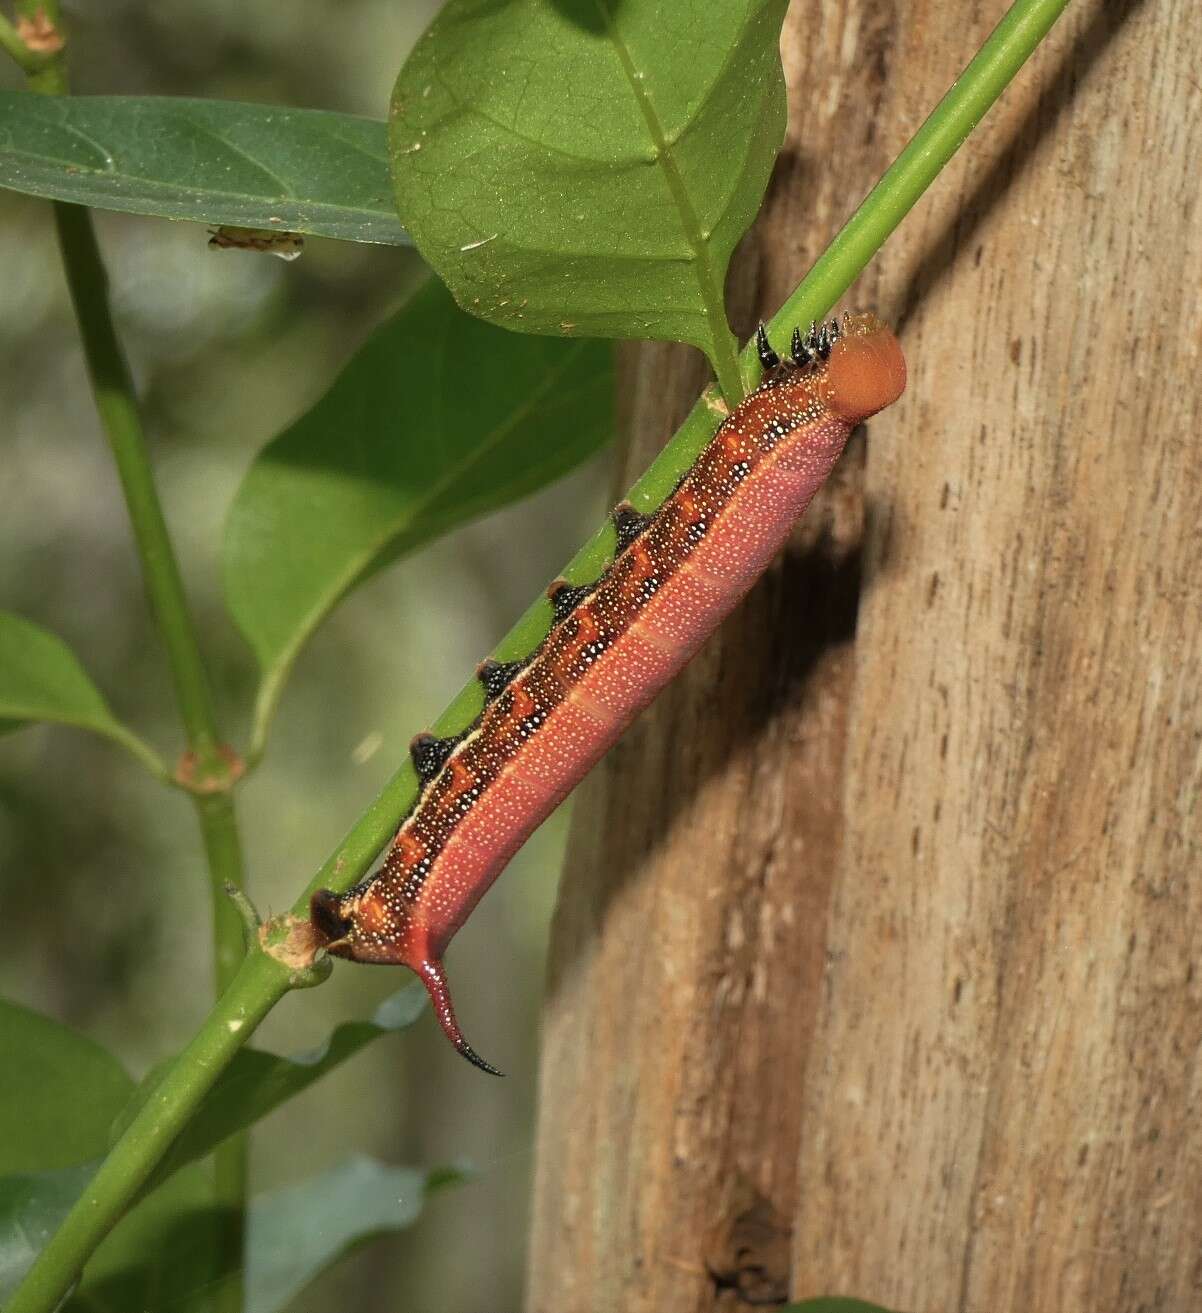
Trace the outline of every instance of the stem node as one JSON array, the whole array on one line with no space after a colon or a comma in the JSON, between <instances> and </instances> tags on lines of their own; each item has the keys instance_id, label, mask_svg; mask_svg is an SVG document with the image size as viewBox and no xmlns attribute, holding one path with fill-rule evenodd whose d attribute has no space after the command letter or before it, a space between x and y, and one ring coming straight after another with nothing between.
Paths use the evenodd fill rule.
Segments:
<instances>
[{"instance_id":1,"label":"stem node","mask_svg":"<svg viewBox=\"0 0 1202 1313\"><path fill-rule=\"evenodd\" d=\"M257 940L262 951L289 969L289 986L294 989L307 988L323 983L331 974L333 962L323 951L323 942L309 919L288 913L271 918L257 929Z\"/></svg>"},{"instance_id":2,"label":"stem node","mask_svg":"<svg viewBox=\"0 0 1202 1313\"><path fill-rule=\"evenodd\" d=\"M172 777L173 782L186 791L196 795L203 796L229 792L234 784L246 773L246 762L229 744L217 743L213 752L201 752L189 749L181 754Z\"/></svg>"}]
</instances>

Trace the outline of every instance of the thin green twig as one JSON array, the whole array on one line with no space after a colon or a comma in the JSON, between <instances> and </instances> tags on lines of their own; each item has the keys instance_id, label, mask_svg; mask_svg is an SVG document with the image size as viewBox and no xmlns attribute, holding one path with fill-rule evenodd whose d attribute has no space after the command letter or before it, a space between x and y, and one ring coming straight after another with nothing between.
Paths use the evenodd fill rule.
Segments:
<instances>
[{"instance_id":1,"label":"thin green twig","mask_svg":"<svg viewBox=\"0 0 1202 1313\"><path fill-rule=\"evenodd\" d=\"M97 731L124 748L162 782L169 784L173 783L169 771L156 750L135 732L118 722Z\"/></svg>"},{"instance_id":2,"label":"thin green twig","mask_svg":"<svg viewBox=\"0 0 1202 1313\"><path fill-rule=\"evenodd\" d=\"M109 306L106 276L88 210L60 201L53 206L62 256L77 316L98 411L112 452L126 501L152 609L165 644L176 695L192 752L213 755L217 747L214 709L194 627L184 599L183 586L151 472L133 381L116 335Z\"/></svg>"},{"instance_id":3,"label":"thin green twig","mask_svg":"<svg viewBox=\"0 0 1202 1313\"><path fill-rule=\"evenodd\" d=\"M239 912L227 891L231 886L240 891L244 882L243 858L232 791L225 789L207 796L194 796L208 867L216 994L219 1001L230 990L246 957L245 931ZM249 1182L249 1134L243 1131L218 1146L213 1153L213 1203L221 1222L216 1244L226 1277L213 1296L213 1313L242 1313L244 1298L245 1222Z\"/></svg>"},{"instance_id":4,"label":"thin green twig","mask_svg":"<svg viewBox=\"0 0 1202 1313\"><path fill-rule=\"evenodd\" d=\"M179 779L192 792L208 861L217 996L228 988L244 954L241 924L223 889L227 881L242 886L243 864L230 788L235 774L221 747L210 690L182 581L154 482L133 382L112 322L105 273L89 212L80 206L53 204L63 260L75 307L97 406L121 482L153 614L164 642L190 753ZM247 1172L246 1136L236 1136L218 1148L214 1156L215 1204L229 1220L223 1240L223 1261L233 1275L219 1292L220 1313L238 1313L242 1306L241 1265Z\"/></svg>"},{"instance_id":5,"label":"thin green twig","mask_svg":"<svg viewBox=\"0 0 1202 1313\"><path fill-rule=\"evenodd\" d=\"M170 1072L155 1099L138 1114L12 1298L5 1313L50 1313L71 1285L95 1247L119 1217L223 1067L287 988L287 972L274 961L256 952L244 964L234 982ZM768 327L777 335L826 313L994 101L1066 6L1069 0L1018 0L952 89ZM408 762L390 780L317 873L292 910L303 917L310 891L321 886L345 890L364 874L412 800L417 784ZM718 422L717 399L711 390L705 394L657 460L631 490L631 499L641 510L658 506L707 440ZM529 653L547 630L551 606L544 597L530 607L493 653L503 660ZM569 580L594 579L613 555L613 528L607 522L581 549L563 572ZM479 711L481 692L475 680L457 696L435 725L443 733L463 728ZM748 367L755 353L743 353Z\"/></svg>"},{"instance_id":6,"label":"thin green twig","mask_svg":"<svg viewBox=\"0 0 1202 1313\"><path fill-rule=\"evenodd\" d=\"M949 161L1042 40L1068 4L1068 0L1033 0L1012 5L971 62L815 264L772 321L781 330L822 317L840 298ZM744 352L745 368L754 358L753 352Z\"/></svg>"},{"instance_id":7,"label":"thin green twig","mask_svg":"<svg viewBox=\"0 0 1202 1313\"><path fill-rule=\"evenodd\" d=\"M24 72L30 89L43 94L65 94L67 89L66 66L61 44L57 50L42 53L31 50L18 31L6 22L21 49L16 51L5 39L5 47ZM33 25L51 28L62 39L62 21L58 0L16 0L15 9L19 16Z\"/></svg>"}]
</instances>

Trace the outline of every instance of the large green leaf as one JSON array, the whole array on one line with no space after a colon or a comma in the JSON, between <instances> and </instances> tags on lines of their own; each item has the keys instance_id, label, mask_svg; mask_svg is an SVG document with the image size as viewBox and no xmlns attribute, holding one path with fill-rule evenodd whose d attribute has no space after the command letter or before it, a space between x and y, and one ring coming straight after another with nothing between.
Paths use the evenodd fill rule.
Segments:
<instances>
[{"instance_id":1,"label":"large green leaf","mask_svg":"<svg viewBox=\"0 0 1202 1313\"><path fill-rule=\"evenodd\" d=\"M180 1173L125 1215L90 1258L80 1285L66 1303L63 1313L159 1313L211 1313L222 1280L230 1274L224 1241L227 1216L212 1204L212 1176L198 1164Z\"/></svg>"},{"instance_id":2,"label":"large green leaf","mask_svg":"<svg viewBox=\"0 0 1202 1313\"><path fill-rule=\"evenodd\" d=\"M357 1155L334 1168L291 1187L280 1189L255 1199L249 1212L246 1287L246 1313L279 1313L301 1289L353 1247L374 1236L410 1226L420 1214L429 1190L459 1179L456 1173L441 1173L434 1177L415 1169L388 1165Z\"/></svg>"},{"instance_id":3,"label":"large green leaf","mask_svg":"<svg viewBox=\"0 0 1202 1313\"><path fill-rule=\"evenodd\" d=\"M246 1228L245 1307L248 1313L279 1313L312 1280L352 1248L376 1236L410 1226L420 1214L430 1191L462 1178L455 1172L429 1173L357 1156L301 1182L256 1196L248 1206ZM173 1313L207 1313L228 1273L221 1247L222 1214L210 1205L211 1185L206 1174L196 1165L183 1171L130 1212L97 1251L64 1313L129 1313L133 1310L169 1310Z\"/></svg>"},{"instance_id":4,"label":"large green leaf","mask_svg":"<svg viewBox=\"0 0 1202 1313\"><path fill-rule=\"evenodd\" d=\"M8 1001L0 1000L0 1175L49 1171L69 1167L104 1153L110 1124L135 1086L118 1061L107 1050L60 1023Z\"/></svg>"},{"instance_id":5,"label":"large green leaf","mask_svg":"<svg viewBox=\"0 0 1202 1313\"><path fill-rule=\"evenodd\" d=\"M440 273L464 309L524 332L674 339L694 343L716 360L730 344L721 299L729 254L756 214L785 125L785 95L778 45L785 0L509 0L449 0L403 66L394 93L388 138L399 214L426 260Z\"/></svg>"},{"instance_id":6,"label":"large green leaf","mask_svg":"<svg viewBox=\"0 0 1202 1313\"><path fill-rule=\"evenodd\" d=\"M255 734L257 746L284 678L302 644L345 593L375 569L460 523L523 496L567 472L610 438L612 422L612 369L610 349L596 342L556 342L504 333L459 312L442 286L431 279L364 345L319 403L262 451L249 470L231 508L224 549L225 591L230 610L258 656L264 674Z\"/></svg>"},{"instance_id":7,"label":"large green leaf","mask_svg":"<svg viewBox=\"0 0 1202 1313\"><path fill-rule=\"evenodd\" d=\"M345 114L229 102L159 97L52 97L0 90L0 186L35 195L109 209L217 224L297 232L363 242L401 244L409 240L395 217L387 178L385 124Z\"/></svg>"},{"instance_id":8,"label":"large green leaf","mask_svg":"<svg viewBox=\"0 0 1202 1313\"><path fill-rule=\"evenodd\" d=\"M92 1175L97 1164L93 1163L48 1172L0 1176L0 1308L59 1225Z\"/></svg>"},{"instance_id":9,"label":"large green leaf","mask_svg":"<svg viewBox=\"0 0 1202 1313\"><path fill-rule=\"evenodd\" d=\"M54 635L15 614L0 612L0 733L31 721L49 721L72 725L104 735L116 741L161 775L164 770L153 750L113 716L104 699L69 648Z\"/></svg>"},{"instance_id":10,"label":"large green leaf","mask_svg":"<svg viewBox=\"0 0 1202 1313\"><path fill-rule=\"evenodd\" d=\"M407 1028L422 1012L427 998L421 984L413 983L387 998L368 1021L349 1021L338 1025L319 1049L288 1058L248 1047L239 1051L210 1090L152 1178L152 1186L194 1160L205 1156L231 1135L254 1124L283 1103L297 1095L376 1038ZM112 1124L111 1137L114 1143L155 1090L170 1061L152 1068Z\"/></svg>"},{"instance_id":11,"label":"large green leaf","mask_svg":"<svg viewBox=\"0 0 1202 1313\"><path fill-rule=\"evenodd\" d=\"M376 1038L411 1026L425 1006L425 990L415 982L387 998L368 1021L342 1022L315 1051L289 1058L243 1048L223 1073L152 1178L140 1202L102 1246L71 1309L125 1313L155 1290L170 1289L182 1312L207 1307L193 1291L222 1276L215 1268L219 1219L208 1203L212 1193L208 1175L195 1162L232 1134L253 1124ZM83 1190L110 1141L115 1140L154 1091L168 1064L158 1064L134 1091L130 1078L85 1081L90 1063L105 1069L83 1046L71 1051L63 1042L62 1053L74 1052L80 1091L91 1091L94 1109L78 1098L68 1111L63 1105L66 1083L57 1070L42 1084L49 1111L78 1118L89 1133L67 1141L95 1160L78 1167L0 1177L0 1300L13 1288ZM264 1264L274 1265L279 1225L265 1222ZM10 1139L8 1081L0 1082L0 1132ZM0 1013L0 1063L10 1056ZM456 1174L448 1171L430 1179L433 1185L454 1180ZM15 1040L23 1038L19 1019L8 1030ZM161 1261L146 1267L147 1253L161 1254ZM26 1160L16 1154L12 1160L23 1173ZM88 1045L74 1035L77 1046Z\"/></svg>"}]
</instances>

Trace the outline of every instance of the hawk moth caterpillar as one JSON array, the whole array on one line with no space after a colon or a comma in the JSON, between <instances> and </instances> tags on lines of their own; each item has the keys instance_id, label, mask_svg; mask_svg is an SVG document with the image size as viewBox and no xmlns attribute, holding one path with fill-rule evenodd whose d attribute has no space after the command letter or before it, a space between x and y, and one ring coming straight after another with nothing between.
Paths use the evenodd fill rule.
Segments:
<instances>
[{"instance_id":1,"label":"hawk moth caterpillar","mask_svg":"<svg viewBox=\"0 0 1202 1313\"><path fill-rule=\"evenodd\" d=\"M766 568L836 463L855 425L899 398L906 382L905 358L893 333L872 315L847 315L805 335L795 329L786 361L773 352L762 325L755 339L764 372L762 384L732 411L663 504L646 516L624 502L613 511L618 551L608 568L590 585L555 582L548 591L555 612L549 633L524 662L484 661L477 671L486 705L472 725L451 739L419 734L410 747L421 790L377 870L344 894L321 889L311 897L311 919L319 943L331 954L360 962L408 965L423 981L443 1030L461 1055L488 1073L501 1074L470 1047L458 1024L441 958L450 940L518 849L688 660Z\"/></svg>"}]
</instances>

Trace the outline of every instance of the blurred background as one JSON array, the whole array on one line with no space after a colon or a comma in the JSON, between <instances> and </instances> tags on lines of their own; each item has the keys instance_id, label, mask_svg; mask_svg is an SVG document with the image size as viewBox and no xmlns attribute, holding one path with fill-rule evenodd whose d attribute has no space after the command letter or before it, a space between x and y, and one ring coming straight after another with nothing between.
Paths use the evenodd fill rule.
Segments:
<instances>
[{"instance_id":1,"label":"blurred background","mask_svg":"<svg viewBox=\"0 0 1202 1313\"><path fill-rule=\"evenodd\" d=\"M526 847L456 940L448 958L466 1034L510 1076L503 1083L481 1076L453 1053L427 1013L411 1031L379 1041L254 1133L253 1189L295 1182L355 1151L426 1167L466 1159L479 1171L474 1183L438 1195L411 1233L374 1242L310 1289L293 1307L413 1313L496 1313L519 1308L530 1180L538 1015L547 929L568 818L563 808ZM99 235L112 278L115 310L143 398L157 477L213 677L226 736L243 746L256 674L253 659L223 611L218 547L226 508L253 453L322 393L346 359L422 273L414 252L308 239L304 257L291 264L247 253L210 251L202 226L97 213ZM136 1078L190 1034L208 1007L211 967L206 877L191 805L156 784L115 746L64 728L27 728L0 740L0 920L6 929L0 993L76 1026L113 1050ZM406 559L351 596L309 644L289 683L265 762L239 794L251 894L264 912L284 908L475 665L604 513L607 465L597 460L547 491ZM0 606L42 624L69 644L118 713L174 761L181 738L161 649L151 626L119 490L88 390L46 205L0 191L0 421L1 425ZM79 93L195 95L339 110L384 118L393 78L437 0L297 0L256 10L230 0L79 0L69 6L73 87ZM362 1016L410 978L407 972L339 967L326 987L287 998L265 1023L257 1042L282 1053L314 1047L340 1019ZM17 70L2 67L0 87L20 86Z\"/></svg>"}]
</instances>

